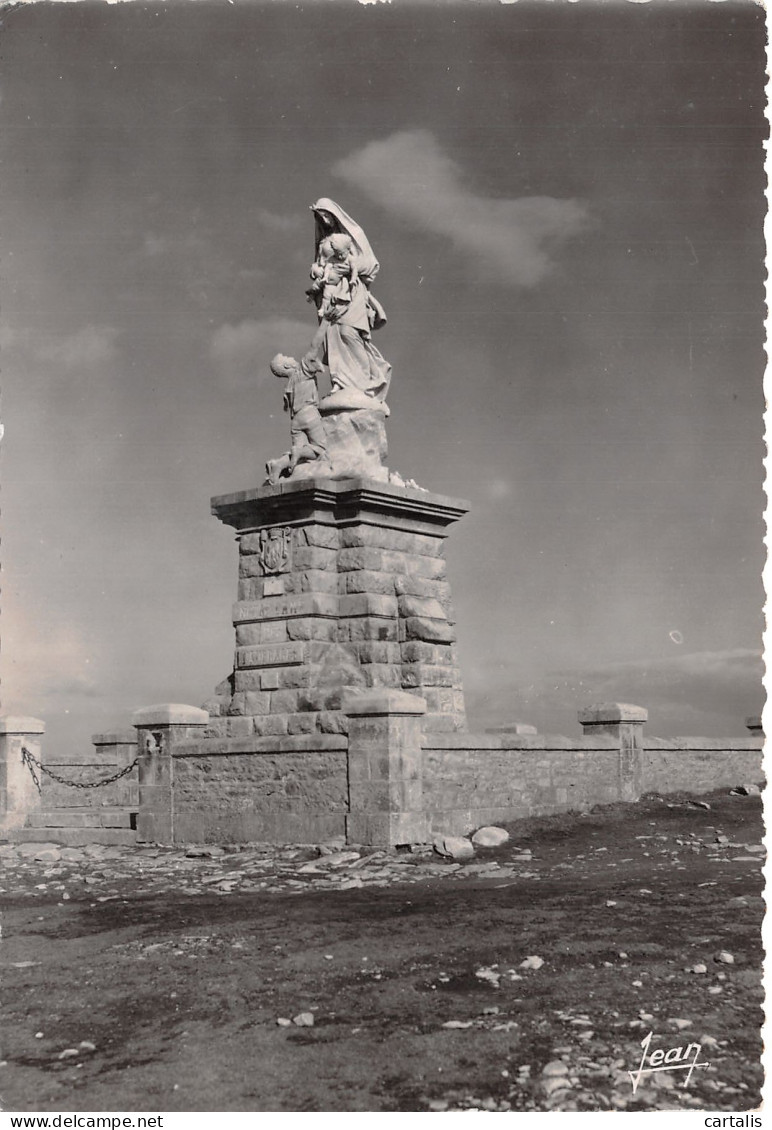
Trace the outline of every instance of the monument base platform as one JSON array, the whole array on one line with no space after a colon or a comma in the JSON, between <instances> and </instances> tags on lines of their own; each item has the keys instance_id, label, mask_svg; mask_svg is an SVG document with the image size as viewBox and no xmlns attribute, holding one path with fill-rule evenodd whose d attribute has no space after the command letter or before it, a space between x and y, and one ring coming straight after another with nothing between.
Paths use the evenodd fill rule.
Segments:
<instances>
[{"instance_id":1,"label":"monument base platform","mask_svg":"<svg viewBox=\"0 0 772 1130\"><path fill-rule=\"evenodd\" d=\"M381 687L407 691L426 700L425 733L466 730L463 691L456 653L456 634L444 553L448 527L469 509L463 501L361 477L341 480L320 477L269 485L212 499L212 513L236 530L239 547L238 599L232 615L236 633L234 671L204 706L212 716L207 736L234 738L347 732L347 715L341 710L343 697Z\"/></svg>"}]
</instances>

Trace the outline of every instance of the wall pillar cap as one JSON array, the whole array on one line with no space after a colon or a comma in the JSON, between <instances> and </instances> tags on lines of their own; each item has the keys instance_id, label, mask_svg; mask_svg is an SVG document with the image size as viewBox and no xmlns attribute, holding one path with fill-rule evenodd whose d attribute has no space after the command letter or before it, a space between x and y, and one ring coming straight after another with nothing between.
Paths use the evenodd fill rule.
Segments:
<instances>
[{"instance_id":1,"label":"wall pillar cap","mask_svg":"<svg viewBox=\"0 0 772 1130\"><path fill-rule=\"evenodd\" d=\"M140 727L174 725L207 725L210 719L208 712L202 709L184 704L167 703L154 705L139 709L132 714L132 722L135 727Z\"/></svg>"},{"instance_id":2,"label":"wall pillar cap","mask_svg":"<svg viewBox=\"0 0 772 1130\"><path fill-rule=\"evenodd\" d=\"M644 708L635 705L624 703L601 703L588 706L578 712L578 721L582 724L595 724L629 722L637 722L642 723L648 721L648 711Z\"/></svg>"},{"instance_id":3,"label":"wall pillar cap","mask_svg":"<svg viewBox=\"0 0 772 1130\"><path fill-rule=\"evenodd\" d=\"M26 716L20 716L6 715L0 717L0 734L41 734L45 732L45 723L38 719Z\"/></svg>"},{"instance_id":4,"label":"wall pillar cap","mask_svg":"<svg viewBox=\"0 0 772 1130\"><path fill-rule=\"evenodd\" d=\"M129 744L135 744L137 740L136 730L130 729L125 730L104 732L92 735L91 741L93 745Z\"/></svg>"},{"instance_id":5,"label":"wall pillar cap","mask_svg":"<svg viewBox=\"0 0 772 1130\"><path fill-rule=\"evenodd\" d=\"M360 694L347 695L342 705L344 712L350 716L385 715L417 715L426 713L427 704L424 698L397 689L383 688L376 688Z\"/></svg>"}]
</instances>

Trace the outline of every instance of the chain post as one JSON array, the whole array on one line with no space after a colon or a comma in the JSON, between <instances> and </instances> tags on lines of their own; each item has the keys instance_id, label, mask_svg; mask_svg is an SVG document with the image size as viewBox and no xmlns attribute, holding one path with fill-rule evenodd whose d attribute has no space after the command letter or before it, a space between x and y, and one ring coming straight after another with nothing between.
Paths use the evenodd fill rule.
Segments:
<instances>
[{"instance_id":1,"label":"chain post","mask_svg":"<svg viewBox=\"0 0 772 1130\"><path fill-rule=\"evenodd\" d=\"M45 731L45 724L38 719L6 715L0 717L0 832L23 828L30 813L40 808L41 801L39 776L23 751L39 760L41 738Z\"/></svg>"}]
</instances>

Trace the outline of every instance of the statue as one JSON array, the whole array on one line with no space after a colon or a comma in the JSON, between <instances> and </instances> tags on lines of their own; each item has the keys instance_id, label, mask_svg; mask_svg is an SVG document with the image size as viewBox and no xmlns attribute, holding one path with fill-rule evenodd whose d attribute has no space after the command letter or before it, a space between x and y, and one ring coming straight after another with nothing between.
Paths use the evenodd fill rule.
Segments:
<instances>
[{"instance_id":1,"label":"statue","mask_svg":"<svg viewBox=\"0 0 772 1130\"><path fill-rule=\"evenodd\" d=\"M361 227L331 199L321 197L312 207L316 221L315 248L316 257L311 269L312 283L306 294L317 307L319 326L304 360L315 359L324 362L329 368L332 391L322 402L322 408L380 408L386 414L385 400L391 379L391 366L372 343L372 332L386 323L386 317L382 307L371 294L369 288L379 269L379 264Z\"/></svg>"},{"instance_id":2,"label":"statue","mask_svg":"<svg viewBox=\"0 0 772 1130\"><path fill-rule=\"evenodd\" d=\"M356 262L356 249L350 237L341 233L336 233L325 238L319 245L319 255L311 270L312 285L305 293L314 301L321 290L321 301L318 308L321 318L328 317L336 307L349 304L352 296L352 288L358 277Z\"/></svg>"},{"instance_id":3,"label":"statue","mask_svg":"<svg viewBox=\"0 0 772 1130\"><path fill-rule=\"evenodd\" d=\"M300 462L323 459L329 463L325 425L320 413L317 380L321 367L319 361L307 354L300 364L293 358L278 353L270 363L271 372L279 379L286 379L288 383L284 393L284 410L290 412L291 426L291 450L277 459L269 460L266 466L269 484L275 485L282 475L290 477Z\"/></svg>"}]
</instances>

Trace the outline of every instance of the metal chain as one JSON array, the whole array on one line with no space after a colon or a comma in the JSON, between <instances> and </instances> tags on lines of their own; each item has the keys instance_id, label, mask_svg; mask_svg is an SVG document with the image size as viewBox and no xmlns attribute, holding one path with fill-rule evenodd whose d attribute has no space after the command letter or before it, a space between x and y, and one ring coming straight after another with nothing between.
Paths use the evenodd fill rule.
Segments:
<instances>
[{"instance_id":1,"label":"metal chain","mask_svg":"<svg viewBox=\"0 0 772 1130\"><path fill-rule=\"evenodd\" d=\"M23 763L27 766L39 793L41 790L41 784L36 770L39 770L60 784L74 788L83 789L98 788L115 782L122 778L132 771L138 763L139 757L135 758L129 765L109 777L93 782L77 782L68 780L55 773L39 761L24 745L21 751Z\"/></svg>"},{"instance_id":2,"label":"metal chain","mask_svg":"<svg viewBox=\"0 0 772 1130\"><path fill-rule=\"evenodd\" d=\"M22 761L27 767L31 775L38 792L39 794L42 791L40 781L33 765L33 755L22 745L21 753Z\"/></svg>"}]
</instances>

